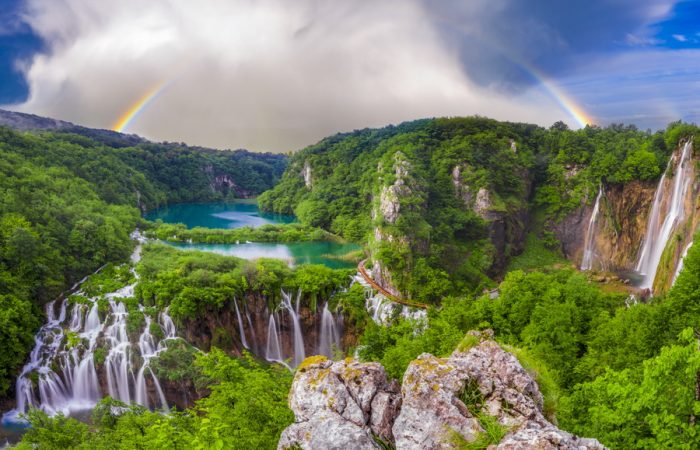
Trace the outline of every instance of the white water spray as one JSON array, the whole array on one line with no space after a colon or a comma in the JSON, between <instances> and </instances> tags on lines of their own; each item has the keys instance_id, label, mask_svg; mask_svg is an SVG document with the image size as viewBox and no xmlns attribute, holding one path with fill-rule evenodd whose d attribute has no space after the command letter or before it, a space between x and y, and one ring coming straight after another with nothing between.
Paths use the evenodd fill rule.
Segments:
<instances>
[{"instance_id":1,"label":"white water spray","mask_svg":"<svg viewBox=\"0 0 700 450\"><path fill-rule=\"evenodd\" d=\"M167 403L159 382L149 366L150 360L166 347L164 341L175 336L175 327L166 310L159 315L159 322L165 338L157 343L151 332L152 318L145 314L146 325L135 346L130 342L127 334L126 323L128 315L123 299L133 296L135 283L105 296L109 305L104 322L100 320L98 298L87 299L87 303L71 303L68 298L47 304L46 311L47 320L35 337L35 345L28 362L24 367L16 382L16 408L3 416L3 422L21 422L19 415L27 412L30 407L39 408L51 415L61 412L65 414L92 409L105 393L122 401L167 409ZM107 393L103 392L97 373L95 360L97 349L106 354L103 365L107 381ZM149 405L146 380L146 373L151 377L158 399L155 405ZM136 263L140 255L139 245L131 258ZM70 308L71 312L67 318L66 310ZM60 308L56 318L56 307Z\"/></svg>"},{"instance_id":2,"label":"white water spray","mask_svg":"<svg viewBox=\"0 0 700 450\"><path fill-rule=\"evenodd\" d=\"M600 202L603 192L602 184L598 192L587 230L585 244L581 266L581 270L591 270L593 266L595 245L595 226L598 219L600 208Z\"/></svg>"},{"instance_id":3,"label":"white water spray","mask_svg":"<svg viewBox=\"0 0 700 450\"><path fill-rule=\"evenodd\" d=\"M328 307L328 302L324 306L322 313L319 339L318 354L323 355L329 358L333 358L334 352L340 350L341 346L340 340L341 338L341 332L336 321Z\"/></svg>"},{"instance_id":4,"label":"white water spray","mask_svg":"<svg viewBox=\"0 0 700 450\"><path fill-rule=\"evenodd\" d=\"M692 154L692 141L687 141L683 147L675 170L669 206L664 219L661 224L662 210L662 203L665 193L665 183L668 172L672 165L674 158L670 160L666 171L660 181L655 194L654 201L647 225L647 231L637 264L636 269L643 277L640 287L644 289L652 289L662 255L669 240L679 224L685 218L684 201L686 192L691 181L692 167L690 163L690 158Z\"/></svg>"}]
</instances>

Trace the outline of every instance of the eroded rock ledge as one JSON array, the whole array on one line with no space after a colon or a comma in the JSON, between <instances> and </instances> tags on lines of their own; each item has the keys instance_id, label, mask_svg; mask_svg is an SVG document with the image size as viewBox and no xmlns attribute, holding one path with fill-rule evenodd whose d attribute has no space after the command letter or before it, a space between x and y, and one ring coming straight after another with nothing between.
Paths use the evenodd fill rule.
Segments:
<instances>
[{"instance_id":1,"label":"eroded rock ledge","mask_svg":"<svg viewBox=\"0 0 700 450\"><path fill-rule=\"evenodd\" d=\"M470 442L483 438L488 421L502 431L503 439L488 448L505 450L526 449L605 449L598 441L574 436L557 428L543 414L543 397L537 384L513 355L505 351L486 333L471 332L466 345L458 349L448 358L440 358L424 353L411 363L405 373L400 391L396 381L388 381L383 367L377 363L361 363L351 359L333 362L323 357L309 357L297 371L289 396L290 407L294 411L296 422L284 430L278 445L278 449L381 449L379 442L397 449L440 449L459 448L461 442Z\"/></svg>"}]
</instances>

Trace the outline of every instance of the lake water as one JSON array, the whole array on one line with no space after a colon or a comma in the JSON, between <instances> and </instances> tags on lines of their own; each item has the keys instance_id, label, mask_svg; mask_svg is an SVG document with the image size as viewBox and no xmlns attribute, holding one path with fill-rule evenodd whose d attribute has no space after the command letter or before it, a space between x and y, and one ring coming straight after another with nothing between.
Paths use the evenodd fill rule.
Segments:
<instances>
[{"instance_id":1,"label":"lake water","mask_svg":"<svg viewBox=\"0 0 700 450\"><path fill-rule=\"evenodd\" d=\"M343 255L361 249L357 244L322 241L287 243L257 243L219 244L170 242L163 242L178 248L204 251L247 259L274 258L285 260L291 265L308 264L323 264L332 268L351 268L356 266L355 262L338 259ZM161 208L148 213L145 218L149 220L159 219L167 223L183 223L189 227L224 228L237 228L245 226L255 227L267 224L295 222L295 218L291 216L270 215L259 212L256 203L249 201L233 203L182 204Z\"/></svg>"},{"instance_id":2,"label":"lake water","mask_svg":"<svg viewBox=\"0 0 700 450\"><path fill-rule=\"evenodd\" d=\"M233 203L213 203L195 204L191 203L177 204L153 210L144 215L147 220L155 221L159 219L166 223L183 223L189 228L199 227L212 228L237 228L247 226L256 227L267 224L291 223L295 221L295 216L278 215L259 212L257 204L254 200L243 200Z\"/></svg>"},{"instance_id":3,"label":"lake water","mask_svg":"<svg viewBox=\"0 0 700 450\"><path fill-rule=\"evenodd\" d=\"M323 264L332 268L349 268L356 267L356 263L337 259L337 257L359 249L357 245L349 243L340 243L321 241L313 242L283 243L252 243L230 244L217 244L170 242L164 242L177 248L205 251L228 256L233 256L245 259L256 259L261 257L282 259L291 265L308 264Z\"/></svg>"}]
</instances>

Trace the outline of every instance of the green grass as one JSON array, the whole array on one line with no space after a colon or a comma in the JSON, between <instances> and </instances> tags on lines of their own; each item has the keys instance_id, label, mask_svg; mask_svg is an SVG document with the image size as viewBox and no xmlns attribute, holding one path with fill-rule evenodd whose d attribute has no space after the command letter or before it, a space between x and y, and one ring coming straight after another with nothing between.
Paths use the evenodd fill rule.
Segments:
<instances>
[{"instance_id":1,"label":"green grass","mask_svg":"<svg viewBox=\"0 0 700 450\"><path fill-rule=\"evenodd\" d=\"M560 252L547 248L544 243L543 239L538 237L537 232L533 231L528 234L525 241L525 247L523 253L511 259L507 267L507 271L520 270L529 271L546 267L550 267L560 265L569 265L570 263Z\"/></svg>"},{"instance_id":2,"label":"green grass","mask_svg":"<svg viewBox=\"0 0 700 450\"><path fill-rule=\"evenodd\" d=\"M560 389L552 373L544 364L529 353L526 349L518 348L508 345L501 344L502 348L515 356L523 367L538 385L544 399L543 410L544 416L553 423L556 424L556 412L558 408L560 395Z\"/></svg>"},{"instance_id":3,"label":"green grass","mask_svg":"<svg viewBox=\"0 0 700 450\"><path fill-rule=\"evenodd\" d=\"M484 413L480 413L475 415L484 431L477 434L474 440L470 441L460 434L453 430L450 430L449 442L456 448L462 450L485 450L490 446L500 443L503 438L509 432L509 427L500 424L496 418Z\"/></svg>"}]
</instances>

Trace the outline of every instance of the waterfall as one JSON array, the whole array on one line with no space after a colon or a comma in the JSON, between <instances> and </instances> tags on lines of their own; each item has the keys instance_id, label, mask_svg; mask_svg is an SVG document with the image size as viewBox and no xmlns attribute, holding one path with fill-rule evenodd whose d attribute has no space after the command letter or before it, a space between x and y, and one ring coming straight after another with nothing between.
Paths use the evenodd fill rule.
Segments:
<instances>
[{"instance_id":1,"label":"waterfall","mask_svg":"<svg viewBox=\"0 0 700 450\"><path fill-rule=\"evenodd\" d=\"M275 362L283 362L280 340L274 312L269 316L266 349L265 357L268 361Z\"/></svg>"},{"instance_id":2,"label":"waterfall","mask_svg":"<svg viewBox=\"0 0 700 450\"><path fill-rule=\"evenodd\" d=\"M673 162L673 156L658 185L647 225L647 230L637 264L636 269L643 277L640 287L644 289L652 289L663 251L677 226L683 219L685 214L684 207L684 200L687 189L691 181L692 167L690 160L692 152L692 141L687 141L683 146L674 175L673 186L668 208L663 223L659 224L662 216L662 204L666 189L665 185L667 174Z\"/></svg>"},{"instance_id":3,"label":"waterfall","mask_svg":"<svg viewBox=\"0 0 700 450\"><path fill-rule=\"evenodd\" d=\"M416 331L427 325L427 311L419 308L414 308L394 302L388 299L381 293L374 291L373 287L367 283L365 279L358 273L353 278L353 283L359 283L365 290L365 308L372 318L374 322L380 325L389 325L397 314L403 318L414 321L417 324Z\"/></svg>"},{"instance_id":4,"label":"waterfall","mask_svg":"<svg viewBox=\"0 0 700 450\"><path fill-rule=\"evenodd\" d=\"M318 354L331 358L334 356L333 353L341 348L340 343L341 334L337 323L328 307L328 302L324 306L322 313L319 339Z\"/></svg>"},{"instance_id":5,"label":"waterfall","mask_svg":"<svg viewBox=\"0 0 700 450\"><path fill-rule=\"evenodd\" d=\"M301 294L300 290L297 296L296 309L292 307L291 300L291 295L283 291L282 292L282 300L280 307L284 309L289 313L293 327L293 346L294 352L292 362L292 366L295 367L299 365L305 358L305 354L303 336L301 331L301 327L298 314L299 309L299 305Z\"/></svg>"},{"instance_id":6,"label":"waterfall","mask_svg":"<svg viewBox=\"0 0 700 450\"><path fill-rule=\"evenodd\" d=\"M253 339L252 346L253 344L253 352L257 354L258 354L258 346L256 338L255 328L254 328L249 309L248 308L247 303L244 303L243 305L247 322L249 325L249 329L251 330L251 334Z\"/></svg>"},{"instance_id":7,"label":"waterfall","mask_svg":"<svg viewBox=\"0 0 700 450\"><path fill-rule=\"evenodd\" d=\"M249 349L249 347L246 338L239 308L235 296L234 299L234 303L238 324L239 332L243 346L247 349Z\"/></svg>"},{"instance_id":8,"label":"waterfall","mask_svg":"<svg viewBox=\"0 0 700 450\"><path fill-rule=\"evenodd\" d=\"M292 295L282 290L282 299L277 308L268 315L267 337L264 355L265 359L272 362L279 362L291 369L297 367L306 357L304 338L300 319L301 291L298 292L295 300L292 299ZM316 317L320 319L318 344L313 348L319 354L332 358L335 350L341 350L342 321L340 317L335 318L326 301L320 313ZM287 347L283 346L283 342L291 343L291 352ZM283 334L283 330L286 334L289 329L288 341ZM285 361L290 361L288 365Z\"/></svg>"},{"instance_id":9,"label":"waterfall","mask_svg":"<svg viewBox=\"0 0 700 450\"><path fill-rule=\"evenodd\" d=\"M672 284L674 284L677 278L681 272L683 268L684 264L684 260L690 248L693 244L693 242L690 242L685 248L682 253L675 272L672 280Z\"/></svg>"},{"instance_id":10,"label":"waterfall","mask_svg":"<svg viewBox=\"0 0 700 450\"><path fill-rule=\"evenodd\" d=\"M19 415L27 412L30 407L39 408L52 415L61 412L67 415L73 412L91 409L106 394L122 401L167 409L167 403L161 387L150 366L150 360L166 348L163 341L176 337L174 324L166 311L159 313L157 324L161 327L165 338L157 342L152 333L153 318L144 313L145 326L136 343L132 344L129 339L126 326L128 314L123 299L133 296L135 283L104 296L109 307L104 320L100 320L98 297L73 302L68 298L51 302L46 307L47 320L35 336L35 344L29 359L16 381L16 408L3 416L3 422L21 422ZM104 357L102 369L106 376L108 393L102 391L96 367L96 356L98 349ZM148 392L146 381L147 376L152 378L157 397L157 405L149 405ZM78 290L74 298L80 298L82 292ZM138 247L134 259L138 260Z\"/></svg>"},{"instance_id":11,"label":"waterfall","mask_svg":"<svg viewBox=\"0 0 700 450\"><path fill-rule=\"evenodd\" d=\"M595 226L598 220L600 200L603 193L603 189L601 184L598 192L587 230L585 244L581 266L581 270L591 270L593 265L595 238Z\"/></svg>"}]
</instances>

